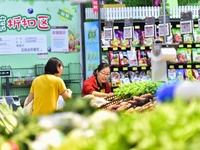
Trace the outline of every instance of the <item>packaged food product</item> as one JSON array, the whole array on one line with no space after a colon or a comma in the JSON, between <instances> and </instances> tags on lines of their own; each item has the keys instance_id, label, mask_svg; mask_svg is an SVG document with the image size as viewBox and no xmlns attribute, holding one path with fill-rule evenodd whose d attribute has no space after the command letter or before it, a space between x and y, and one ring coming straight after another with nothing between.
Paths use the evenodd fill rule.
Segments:
<instances>
[{"instance_id":1,"label":"packaged food product","mask_svg":"<svg viewBox=\"0 0 200 150\"><path fill-rule=\"evenodd\" d=\"M193 39L193 35L191 34L184 34L183 37L184 44L192 44L194 40Z\"/></svg>"},{"instance_id":2,"label":"packaged food product","mask_svg":"<svg viewBox=\"0 0 200 150\"><path fill-rule=\"evenodd\" d=\"M196 63L200 63L200 48L195 49L197 48L192 48L192 62Z\"/></svg>"},{"instance_id":3,"label":"packaged food product","mask_svg":"<svg viewBox=\"0 0 200 150\"><path fill-rule=\"evenodd\" d=\"M110 47L111 45L111 40L108 40L104 38L104 31L102 31L101 34L101 46L102 48L106 47Z\"/></svg>"},{"instance_id":4,"label":"packaged food product","mask_svg":"<svg viewBox=\"0 0 200 150\"><path fill-rule=\"evenodd\" d=\"M119 56L117 51L109 51L110 65L113 66L119 66Z\"/></svg>"},{"instance_id":5,"label":"packaged food product","mask_svg":"<svg viewBox=\"0 0 200 150\"><path fill-rule=\"evenodd\" d=\"M109 47L121 47L120 43L121 45L121 38L123 37L121 37L123 33L121 32L123 31L118 30L114 30L114 37L112 41L111 39L111 46Z\"/></svg>"},{"instance_id":6,"label":"packaged food product","mask_svg":"<svg viewBox=\"0 0 200 150\"><path fill-rule=\"evenodd\" d=\"M150 66L151 66L151 50L145 50L145 51L147 58L147 65Z\"/></svg>"},{"instance_id":7,"label":"packaged food product","mask_svg":"<svg viewBox=\"0 0 200 150\"><path fill-rule=\"evenodd\" d=\"M136 66L138 66L137 53L135 50L130 50L132 51L127 51L127 55L129 60L129 67Z\"/></svg>"},{"instance_id":8,"label":"packaged food product","mask_svg":"<svg viewBox=\"0 0 200 150\"><path fill-rule=\"evenodd\" d=\"M185 63L186 61L186 49L184 48L178 48L177 50L177 54L178 62L181 63Z\"/></svg>"},{"instance_id":9,"label":"packaged food product","mask_svg":"<svg viewBox=\"0 0 200 150\"><path fill-rule=\"evenodd\" d=\"M111 72L111 86L113 87L117 87L121 85L120 78L120 74L117 72Z\"/></svg>"},{"instance_id":10,"label":"packaged food product","mask_svg":"<svg viewBox=\"0 0 200 150\"><path fill-rule=\"evenodd\" d=\"M189 77L193 76L192 69L184 69L184 72L185 80L189 80Z\"/></svg>"},{"instance_id":11,"label":"packaged food product","mask_svg":"<svg viewBox=\"0 0 200 150\"><path fill-rule=\"evenodd\" d=\"M184 69L175 69L176 73L176 79L180 80L184 80Z\"/></svg>"},{"instance_id":12,"label":"packaged food product","mask_svg":"<svg viewBox=\"0 0 200 150\"><path fill-rule=\"evenodd\" d=\"M180 31L180 29L172 28L173 39L174 43L182 43L182 37Z\"/></svg>"},{"instance_id":13,"label":"packaged food product","mask_svg":"<svg viewBox=\"0 0 200 150\"><path fill-rule=\"evenodd\" d=\"M140 71L140 75L141 81L147 80L147 75L145 70L141 70L143 71Z\"/></svg>"},{"instance_id":14,"label":"packaged food product","mask_svg":"<svg viewBox=\"0 0 200 150\"><path fill-rule=\"evenodd\" d=\"M107 52L105 53L103 53L102 56L102 63L106 63L109 64L109 53Z\"/></svg>"},{"instance_id":15,"label":"packaged food product","mask_svg":"<svg viewBox=\"0 0 200 150\"><path fill-rule=\"evenodd\" d=\"M191 51L193 50L189 49L185 49L186 59L186 63L191 63L192 61L192 59L191 54L192 56Z\"/></svg>"},{"instance_id":16,"label":"packaged food product","mask_svg":"<svg viewBox=\"0 0 200 150\"><path fill-rule=\"evenodd\" d=\"M200 33L199 28L194 28L193 33L194 39L194 43L200 43Z\"/></svg>"},{"instance_id":17,"label":"packaged food product","mask_svg":"<svg viewBox=\"0 0 200 150\"><path fill-rule=\"evenodd\" d=\"M137 50L138 58L138 65L141 66L147 66L147 53L146 55L145 50Z\"/></svg>"},{"instance_id":18,"label":"packaged food product","mask_svg":"<svg viewBox=\"0 0 200 150\"><path fill-rule=\"evenodd\" d=\"M192 69L192 71L193 75L196 80L200 80L200 69Z\"/></svg>"},{"instance_id":19,"label":"packaged food product","mask_svg":"<svg viewBox=\"0 0 200 150\"><path fill-rule=\"evenodd\" d=\"M127 73L125 72L120 71L120 77L121 85L128 83L130 83L130 81Z\"/></svg>"},{"instance_id":20,"label":"packaged food product","mask_svg":"<svg viewBox=\"0 0 200 150\"><path fill-rule=\"evenodd\" d=\"M176 78L176 73L175 69L168 69L168 79L171 80L175 80Z\"/></svg>"},{"instance_id":21,"label":"packaged food product","mask_svg":"<svg viewBox=\"0 0 200 150\"><path fill-rule=\"evenodd\" d=\"M123 54L123 58L124 66L128 66L129 65L129 61L127 51L123 51L122 54Z\"/></svg>"},{"instance_id":22,"label":"packaged food product","mask_svg":"<svg viewBox=\"0 0 200 150\"><path fill-rule=\"evenodd\" d=\"M119 51L119 64L120 66L124 66L123 55L121 51Z\"/></svg>"},{"instance_id":23,"label":"packaged food product","mask_svg":"<svg viewBox=\"0 0 200 150\"><path fill-rule=\"evenodd\" d=\"M134 47L139 47L141 44L141 30L134 30L133 41L132 39L131 45Z\"/></svg>"}]
</instances>

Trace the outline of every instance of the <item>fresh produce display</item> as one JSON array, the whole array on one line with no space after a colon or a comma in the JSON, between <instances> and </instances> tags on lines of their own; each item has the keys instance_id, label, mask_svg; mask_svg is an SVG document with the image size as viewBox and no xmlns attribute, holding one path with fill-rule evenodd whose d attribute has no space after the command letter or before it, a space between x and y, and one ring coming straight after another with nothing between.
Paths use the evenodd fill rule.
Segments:
<instances>
[{"instance_id":1,"label":"fresh produce display","mask_svg":"<svg viewBox=\"0 0 200 150\"><path fill-rule=\"evenodd\" d=\"M135 96L140 96L148 93L152 93L151 94L153 97L158 86L159 86L164 82L154 82L151 80L146 80L144 81L129 83L122 85L119 87L115 89L114 88L114 93L117 97L126 96L129 98Z\"/></svg>"},{"instance_id":2,"label":"fresh produce display","mask_svg":"<svg viewBox=\"0 0 200 150\"><path fill-rule=\"evenodd\" d=\"M199 112L200 101L192 101L189 103L182 101L175 100L171 103L159 103L154 111L146 111L142 113L132 113L130 114L118 113L102 110L97 111L93 114L87 118L89 122L89 127L84 129L82 128L75 129L68 133L66 137L62 143L57 149L77 149L81 150L88 149L92 150L93 149L97 150L122 149L124 150L129 149L147 149L158 150L162 149L169 150L174 149L181 150L185 149L189 150L196 149L200 148L199 140L200 140L199 132L200 133L199 123L200 111Z\"/></svg>"},{"instance_id":3,"label":"fresh produce display","mask_svg":"<svg viewBox=\"0 0 200 150\"><path fill-rule=\"evenodd\" d=\"M135 111L132 113L114 112L102 109L91 111L89 115L81 115L86 112L82 111L73 112L73 109L80 110L88 110L88 100L80 98L79 99L70 101L70 110L58 111L50 115L35 117L30 117L24 113L22 108L19 108L16 112L12 112L11 115L17 119L17 124L12 133L4 132L5 126L0 125L0 149L4 150L5 149L27 149L38 150L42 149L51 150L70 149L83 150L88 149L92 150L127 149L154 149L152 150L169 149L200 149L199 141L200 139L200 130L199 126L200 122L200 113L199 109L200 105L200 100L192 100L188 102L180 100L174 100L171 102L157 103L154 109L150 111L150 109L144 109L147 111ZM137 102L143 103L142 96L138 97L134 97ZM11 110L5 111L4 115L10 112ZM6 106L0 104L1 108ZM1 122L2 120L2 114L1 116Z\"/></svg>"}]
</instances>

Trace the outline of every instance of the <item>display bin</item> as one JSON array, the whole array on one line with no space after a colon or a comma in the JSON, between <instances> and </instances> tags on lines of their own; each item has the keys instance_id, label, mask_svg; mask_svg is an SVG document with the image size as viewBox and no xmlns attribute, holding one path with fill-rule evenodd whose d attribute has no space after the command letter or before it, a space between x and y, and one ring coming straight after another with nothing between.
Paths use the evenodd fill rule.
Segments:
<instances>
[{"instance_id":1,"label":"display bin","mask_svg":"<svg viewBox=\"0 0 200 150\"><path fill-rule=\"evenodd\" d=\"M80 94L81 92L81 83L82 77L81 68L81 64L79 63L69 63L68 66L68 79L63 81L65 82L65 83L67 87L67 88L71 89L73 92L73 94Z\"/></svg>"}]
</instances>

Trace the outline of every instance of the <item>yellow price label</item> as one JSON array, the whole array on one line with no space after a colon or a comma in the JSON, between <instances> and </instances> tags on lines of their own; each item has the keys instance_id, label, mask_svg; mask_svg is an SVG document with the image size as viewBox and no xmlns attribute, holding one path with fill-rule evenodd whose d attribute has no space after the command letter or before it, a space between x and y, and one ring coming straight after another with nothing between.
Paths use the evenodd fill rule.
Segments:
<instances>
[{"instance_id":1,"label":"yellow price label","mask_svg":"<svg viewBox=\"0 0 200 150\"><path fill-rule=\"evenodd\" d=\"M189 44L189 45L186 46L189 48L191 48L193 46Z\"/></svg>"},{"instance_id":2,"label":"yellow price label","mask_svg":"<svg viewBox=\"0 0 200 150\"><path fill-rule=\"evenodd\" d=\"M149 48L150 49L152 49L151 45Z\"/></svg>"},{"instance_id":3,"label":"yellow price label","mask_svg":"<svg viewBox=\"0 0 200 150\"><path fill-rule=\"evenodd\" d=\"M159 27L160 26L156 26L158 30Z\"/></svg>"},{"instance_id":4,"label":"yellow price label","mask_svg":"<svg viewBox=\"0 0 200 150\"><path fill-rule=\"evenodd\" d=\"M194 24L194 27L198 27L198 24Z\"/></svg>"},{"instance_id":5,"label":"yellow price label","mask_svg":"<svg viewBox=\"0 0 200 150\"><path fill-rule=\"evenodd\" d=\"M179 65L179 68L182 69L183 67L183 65Z\"/></svg>"},{"instance_id":6,"label":"yellow price label","mask_svg":"<svg viewBox=\"0 0 200 150\"><path fill-rule=\"evenodd\" d=\"M107 47L102 49L105 51L109 50L108 49Z\"/></svg>"},{"instance_id":7,"label":"yellow price label","mask_svg":"<svg viewBox=\"0 0 200 150\"><path fill-rule=\"evenodd\" d=\"M135 47L130 48L133 50L134 50L137 48Z\"/></svg>"},{"instance_id":8,"label":"yellow price label","mask_svg":"<svg viewBox=\"0 0 200 150\"><path fill-rule=\"evenodd\" d=\"M118 47L114 47L113 50L118 50Z\"/></svg>"},{"instance_id":9,"label":"yellow price label","mask_svg":"<svg viewBox=\"0 0 200 150\"><path fill-rule=\"evenodd\" d=\"M128 67L123 67L123 71L127 71L128 69Z\"/></svg>"},{"instance_id":10,"label":"yellow price label","mask_svg":"<svg viewBox=\"0 0 200 150\"><path fill-rule=\"evenodd\" d=\"M140 29L140 26L135 26L135 29Z\"/></svg>"},{"instance_id":11,"label":"yellow price label","mask_svg":"<svg viewBox=\"0 0 200 150\"><path fill-rule=\"evenodd\" d=\"M135 71L137 70L137 67L133 67L132 70Z\"/></svg>"},{"instance_id":12,"label":"yellow price label","mask_svg":"<svg viewBox=\"0 0 200 150\"><path fill-rule=\"evenodd\" d=\"M152 67L149 68L152 70Z\"/></svg>"},{"instance_id":13,"label":"yellow price label","mask_svg":"<svg viewBox=\"0 0 200 150\"><path fill-rule=\"evenodd\" d=\"M169 67L170 69L174 69L174 65L170 65Z\"/></svg>"},{"instance_id":14,"label":"yellow price label","mask_svg":"<svg viewBox=\"0 0 200 150\"><path fill-rule=\"evenodd\" d=\"M142 45L140 49L143 50L146 48L143 46Z\"/></svg>"},{"instance_id":15,"label":"yellow price label","mask_svg":"<svg viewBox=\"0 0 200 150\"><path fill-rule=\"evenodd\" d=\"M192 68L192 66L191 65L187 65L187 68Z\"/></svg>"},{"instance_id":16,"label":"yellow price label","mask_svg":"<svg viewBox=\"0 0 200 150\"><path fill-rule=\"evenodd\" d=\"M142 70L146 70L146 67L141 67Z\"/></svg>"},{"instance_id":17,"label":"yellow price label","mask_svg":"<svg viewBox=\"0 0 200 150\"><path fill-rule=\"evenodd\" d=\"M195 65L195 68L200 68L200 65Z\"/></svg>"},{"instance_id":18,"label":"yellow price label","mask_svg":"<svg viewBox=\"0 0 200 150\"><path fill-rule=\"evenodd\" d=\"M113 71L119 71L119 69L117 68L113 68Z\"/></svg>"},{"instance_id":19,"label":"yellow price label","mask_svg":"<svg viewBox=\"0 0 200 150\"><path fill-rule=\"evenodd\" d=\"M121 47L122 50L126 50L126 47Z\"/></svg>"},{"instance_id":20,"label":"yellow price label","mask_svg":"<svg viewBox=\"0 0 200 150\"><path fill-rule=\"evenodd\" d=\"M105 25L103 28L104 31L105 27Z\"/></svg>"},{"instance_id":21,"label":"yellow price label","mask_svg":"<svg viewBox=\"0 0 200 150\"><path fill-rule=\"evenodd\" d=\"M180 24L177 24L176 27L179 28L180 28Z\"/></svg>"},{"instance_id":22,"label":"yellow price label","mask_svg":"<svg viewBox=\"0 0 200 150\"><path fill-rule=\"evenodd\" d=\"M196 44L195 47L200 47L200 44Z\"/></svg>"},{"instance_id":23,"label":"yellow price label","mask_svg":"<svg viewBox=\"0 0 200 150\"><path fill-rule=\"evenodd\" d=\"M180 44L179 47L182 48L184 47L183 44Z\"/></svg>"},{"instance_id":24,"label":"yellow price label","mask_svg":"<svg viewBox=\"0 0 200 150\"><path fill-rule=\"evenodd\" d=\"M114 29L119 29L119 26L114 26Z\"/></svg>"}]
</instances>

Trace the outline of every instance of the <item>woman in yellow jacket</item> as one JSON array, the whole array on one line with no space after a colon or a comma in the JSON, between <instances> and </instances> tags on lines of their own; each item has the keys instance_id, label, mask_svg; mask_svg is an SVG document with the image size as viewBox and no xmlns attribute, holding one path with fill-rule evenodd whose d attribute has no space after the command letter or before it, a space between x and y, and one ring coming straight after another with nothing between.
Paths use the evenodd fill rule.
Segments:
<instances>
[{"instance_id":1,"label":"woman in yellow jacket","mask_svg":"<svg viewBox=\"0 0 200 150\"><path fill-rule=\"evenodd\" d=\"M30 92L27 99L27 104L31 102L33 99L33 105L32 116L42 115L46 115L52 113L56 110L57 106L57 103L59 95L63 95L62 96L65 101L72 96L72 91L69 89L67 89L64 82L60 77L63 71L63 64L58 58L54 57L53 57L51 58L50 58L45 66L45 73L42 75L34 79L34 80L31 87Z\"/></svg>"}]
</instances>

